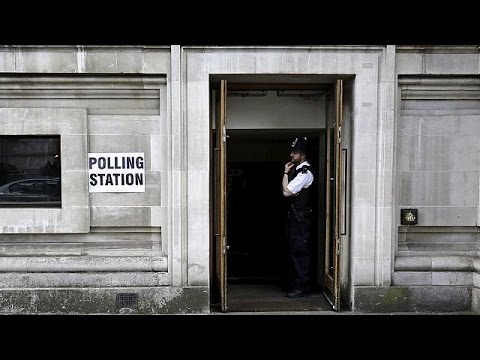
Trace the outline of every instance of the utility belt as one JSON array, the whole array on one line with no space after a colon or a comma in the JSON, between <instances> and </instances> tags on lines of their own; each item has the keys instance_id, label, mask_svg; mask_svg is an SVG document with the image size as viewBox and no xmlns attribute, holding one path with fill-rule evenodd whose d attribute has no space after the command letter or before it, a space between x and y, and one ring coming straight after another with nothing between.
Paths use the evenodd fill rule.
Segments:
<instances>
[{"instance_id":1,"label":"utility belt","mask_svg":"<svg viewBox=\"0 0 480 360\"><path fill-rule=\"evenodd\" d=\"M293 216L296 218L298 222L304 221L306 217L307 218L311 217L311 216L313 212L312 208L307 207L303 208L296 208L291 204L289 209L288 212L288 217Z\"/></svg>"}]
</instances>

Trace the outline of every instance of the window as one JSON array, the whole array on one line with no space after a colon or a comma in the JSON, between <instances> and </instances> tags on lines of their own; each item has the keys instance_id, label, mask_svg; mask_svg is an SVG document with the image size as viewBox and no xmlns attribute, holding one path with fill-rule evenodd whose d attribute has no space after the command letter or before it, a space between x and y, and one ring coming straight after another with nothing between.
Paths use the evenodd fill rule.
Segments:
<instances>
[{"instance_id":1,"label":"window","mask_svg":"<svg viewBox=\"0 0 480 360\"><path fill-rule=\"evenodd\" d=\"M0 136L0 207L61 207L61 174L60 141L60 135L48 136Z\"/></svg>"}]
</instances>

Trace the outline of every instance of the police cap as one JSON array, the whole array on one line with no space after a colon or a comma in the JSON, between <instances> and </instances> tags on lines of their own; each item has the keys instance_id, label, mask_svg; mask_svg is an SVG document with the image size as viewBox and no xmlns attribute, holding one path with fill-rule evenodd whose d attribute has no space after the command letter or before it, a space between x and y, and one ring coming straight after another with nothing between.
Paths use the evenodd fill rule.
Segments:
<instances>
[{"instance_id":1,"label":"police cap","mask_svg":"<svg viewBox=\"0 0 480 360\"><path fill-rule=\"evenodd\" d=\"M305 137L298 137L292 142L291 147L291 151L295 151L298 152L305 154L307 154L307 138Z\"/></svg>"}]
</instances>

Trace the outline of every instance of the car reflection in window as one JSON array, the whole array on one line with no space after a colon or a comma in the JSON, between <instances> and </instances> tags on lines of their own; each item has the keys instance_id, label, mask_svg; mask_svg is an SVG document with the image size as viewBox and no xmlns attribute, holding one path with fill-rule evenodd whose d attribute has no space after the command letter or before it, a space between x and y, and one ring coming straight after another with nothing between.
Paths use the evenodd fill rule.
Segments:
<instances>
[{"instance_id":1,"label":"car reflection in window","mask_svg":"<svg viewBox=\"0 0 480 360\"><path fill-rule=\"evenodd\" d=\"M61 206L61 187L60 178L56 177L40 177L38 178L32 178L14 181L0 186L0 206L7 205L29 205L27 204L38 206Z\"/></svg>"}]
</instances>

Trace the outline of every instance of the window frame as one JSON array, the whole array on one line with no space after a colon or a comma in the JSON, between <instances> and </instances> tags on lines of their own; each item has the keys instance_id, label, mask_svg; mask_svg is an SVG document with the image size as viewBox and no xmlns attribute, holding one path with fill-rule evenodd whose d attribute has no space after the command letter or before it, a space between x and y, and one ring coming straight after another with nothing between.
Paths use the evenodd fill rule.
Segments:
<instances>
[{"instance_id":1,"label":"window frame","mask_svg":"<svg viewBox=\"0 0 480 360\"><path fill-rule=\"evenodd\" d=\"M87 157L88 152L87 139L87 109L71 108L0 108L0 135L60 135L60 152L62 157L61 176L61 207L57 208L21 207L0 207L0 234L37 233L88 233L90 229L90 212L89 203Z\"/></svg>"},{"instance_id":2,"label":"window frame","mask_svg":"<svg viewBox=\"0 0 480 360\"><path fill-rule=\"evenodd\" d=\"M12 187L19 186L21 191L22 183L28 184L28 182L33 182L32 188L34 189L39 186L43 187L44 191L46 188L46 183L52 181L59 182L60 191L59 200L29 201L14 200L9 202L3 203L2 199L3 195L0 193L0 208L62 208L61 189L61 152L60 155L60 173L58 178L47 175L31 175L31 177L22 179L22 178L11 181L4 184L0 184L0 189L5 188L9 183L7 196L11 198L17 197L12 194ZM58 140L58 150L60 153L61 143L61 137L59 134L43 135L5 135L0 133L0 143L5 140L12 140L12 138L19 141L32 139L33 140L45 139L52 140ZM43 194L41 191L31 193L27 192L18 194L18 198L26 197L24 199L33 198L37 195L43 195L48 199L49 194L46 190ZM11 162L6 162L10 154L5 154L1 148L0 151L0 160L5 164L11 164ZM26 158L32 155L25 155ZM26 169L30 171L34 169Z\"/></svg>"}]
</instances>

